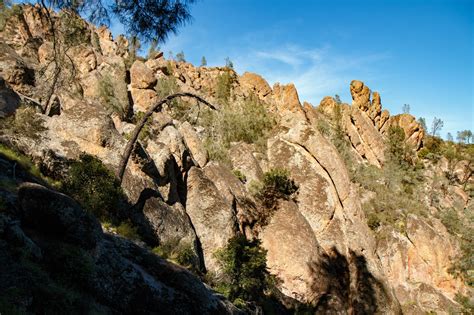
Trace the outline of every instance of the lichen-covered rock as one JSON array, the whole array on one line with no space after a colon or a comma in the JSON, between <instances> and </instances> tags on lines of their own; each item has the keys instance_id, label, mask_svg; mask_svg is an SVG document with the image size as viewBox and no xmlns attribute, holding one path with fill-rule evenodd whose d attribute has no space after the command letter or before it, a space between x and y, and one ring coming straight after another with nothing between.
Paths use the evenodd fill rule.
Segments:
<instances>
[{"instance_id":1,"label":"lichen-covered rock","mask_svg":"<svg viewBox=\"0 0 474 315\"><path fill-rule=\"evenodd\" d=\"M206 270L217 272L220 268L218 263L214 254L217 250L227 245L227 241L237 233L237 224L234 211L222 196L212 181L207 177L203 171L196 167L192 167L187 174L187 190L186 211L190 218L201 244L204 257L204 261Z\"/></svg>"},{"instance_id":2,"label":"lichen-covered rock","mask_svg":"<svg viewBox=\"0 0 474 315\"><path fill-rule=\"evenodd\" d=\"M136 60L130 69L131 84L133 88L144 89L153 88L157 80L154 74L150 68L148 68L146 64L142 61Z\"/></svg>"},{"instance_id":3,"label":"lichen-covered rock","mask_svg":"<svg viewBox=\"0 0 474 315\"><path fill-rule=\"evenodd\" d=\"M377 248L377 253L380 258L388 279L394 288L398 299L404 308L408 308L407 313L415 314L421 310L425 312L433 311L446 313L449 308L457 308L453 301L455 293L464 291L464 287L461 281L453 278L448 272L452 257L458 256L458 250L444 227L441 223L434 221L435 225L430 225L423 219L414 215L409 215L407 219L407 234L403 235L388 226L380 232L381 236ZM415 302L416 308L410 310L408 305ZM429 301L425 299L429 296Z\"/></svg>"},{"instance_id":4,"label":"lichen-covered rock","mask_svg":"<svg viewBox=\"0 0 474 315\"><path fill-rule=\"evenodd\" d=\"M207 164L207 152L205 149L201 140L198 136L194 128L190 123L186 121L180 125L179 130L183 137L185 143L190 152L192 157L197 164L196 166L203 167Z\"/></svg>"},{"instance_id":5,"label":"lichen-covered rock","mask_svg":"<svg viewBox=\"0 0 474 315\"><path fill-rule=\"evenodd\" d=\"M252 145L247 144L242 142L232 144L232 145L229 151L229 155L231 160L233 169L241 172L246 177L246 181L247 187L253 181L257 182L261 180L263 176L263 172L261 168L259 163L253 154L254 151Z\"/></svg>"},{"instance_id":6,"label":"lichen-covered rock","mask_svg":"<svg viewBox=\"0 0 474 315\"><path fill-rule=\"evenodd\" d=\"M267 251L267 265L271 274L275 275L282 281L281 288L282 293L303 303L307 303L311 302L314 294L311 284L312 275L309 265L317 260L320 254L320 248L311 227L298 210L297 206L294 202L288 201L281 201L278 205L276 212L273 214L269 223L263 230L259 236L262 241L262 245Z\"/></svg>"}]
</instances>

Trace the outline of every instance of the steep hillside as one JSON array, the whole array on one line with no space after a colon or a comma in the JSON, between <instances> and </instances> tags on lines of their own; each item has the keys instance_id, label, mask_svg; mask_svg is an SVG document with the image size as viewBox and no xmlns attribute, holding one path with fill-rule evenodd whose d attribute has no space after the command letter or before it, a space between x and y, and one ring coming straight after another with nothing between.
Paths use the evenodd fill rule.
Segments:
<instances>
[{"instance_id":1,"label":"steep hillside","mask_svg":"<svg viewBox=\"0 0 474 315\"><path fill-rule=\"evenodd\" d=\"M32 5L13 8L0 34L0 143L0 252L5 272L0 277L0 308L29 313L57 312L140 313L269 313L406 314L472 312L472 303L473 145L456 145L428 136L411 114L392 115L382 109L381 96L356 79L350 83L353 104L342 104L338 98L325 97L317 107L300 101L294 84L270 86L261 76L249 72L239 76L232 68L196 67L189 63L167 60L158 52L146 59L137 57L125 37L113 39L109 29L94 27L67 10L47 18L45 11ZM141 120L144 124L121 179L118 175L124 152ZM164 96L184 92L189 96L174 98L158 109L145 121L144 114ZM49 23L55 23L56 33L52 34ZM48 303L57 299L65 303Z\"/></svg>"}]
</instances>

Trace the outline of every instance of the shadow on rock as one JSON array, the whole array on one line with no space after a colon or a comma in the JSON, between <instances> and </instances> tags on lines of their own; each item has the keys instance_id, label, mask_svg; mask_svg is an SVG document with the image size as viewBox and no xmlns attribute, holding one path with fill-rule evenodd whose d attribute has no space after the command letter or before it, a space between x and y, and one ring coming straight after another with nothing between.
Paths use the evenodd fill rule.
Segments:
<instances>
[{"instance_id":1,"label":"shadow on rock","mask_svg":"<svg viewBox=\"0 0 474 315\"><path fill-rule=\"evenodd\" d=\"M318 262L312 263L309 266L312 273L313 282L312 287L314 294L313 302L315 306L316 314L372 314L384 312L384 307L388 302L388 297L383 284L372 275L367 266L367 262L365 257L357 254L350 249L348 258L340 253L334 246L330 251L322 256Z\"/></svg>"}]
</instances>

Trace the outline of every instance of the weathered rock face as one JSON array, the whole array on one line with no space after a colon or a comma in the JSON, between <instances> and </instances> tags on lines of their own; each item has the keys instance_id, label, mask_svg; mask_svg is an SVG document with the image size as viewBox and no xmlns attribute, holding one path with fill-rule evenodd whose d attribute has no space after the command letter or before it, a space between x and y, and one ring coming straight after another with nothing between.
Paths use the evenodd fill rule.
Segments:
<instances>
[{"instance_id":1,"label":"weathered rock face","mask_svg":"<svg viewBox=\"0 0 474 315\"><path fill-rule=\"evenodd\" d=\"M119 237L103 233L99 223L96 219L82 210L77 203L67 196L33 183L24 183L17 193L0 190L2 197L18 203L9 211L0 213L0 262L7 272L0 273L0 295L9 297L2 303L11 303L24 312L36 313L59 308L63 311L72 312L77 311L78 307L87 312L99 312L105 314L125 313L196 314L233 314L239 312L234 306L212 291L195 276L185 269L170 263L136 244ZM13 161L0 158L1 175L11 168ZM11 300L9 293L13 287L18 291ZM62 304L62 299L70 299L76 304ZM66 257L64 261L56 261L58 253ZM54 282L58 275L63 275L61 282ZM22 259L18 259L18 252L22 252ZM74 292L74 297L68 297L69 292Z\"/></svg>"},{"instance_id":2,"label":"weathered rock face","mask_svg":"<svg viewBox=\"0 0 474 315\"><path fill-rule=\"evenodd\" d=\"M214 184L199 168L192 167L187 174L187 190L186 211L192 222L200 241L204 255L205 269L216 272L220 269L214 254L217 250L225 246L230 238L234 236L237 230L237 224L234 211L231 206L227 203Z\"/></svg>"},{"instance_id":3,"label":"weathered rock face","mask_svg":"<svg viewBox=\"0 0 474 315\"><path fill-rule=\"evenodd\" d=\"M451 308L456 307L453 301L455 293L464 291L464 286L460 280L455 279L447 272L451 264L451 259L457 255L459 249L455 246L445 228L440 222L434 221L433 227L424 220L414 215L409 215L407 219L407 234L403 235L389 228L382 232L383 236L377 247L377 253L380 258L390 282L394 287L398 299L405 310L409 313L425 312L429 310L445 313Z\"/></svg>"},{"instance_id":4,"label":"weathered rock face","mask_svg":"<svg viewBox=\"0 0 474 315\"><path fill-rule=\"evenodd\" d=\"M153 88L157 80L154 74L151 69L147 67L147 66L144 62L137 60L133 64L130 70L131 84L133 88L144 89Z\"/></svg>"},{"instance_id":5,"label":"weathered rock face","mask_svg":"<svg viewBox=\"0 0 474 315\"><path fill-rule=\"evenodd\" d=\"M147 128L148 136L135 145L121 185L128 199L126 218L137 227L142 240L149 246L173 245L177 248L191 248L200 271L221 272L214 254L239 232L249 238L260 238L267 253L268 270L281 280L279 287L283 294L303 303L314 303L319 313L344 314L398 314L402 308L406 313L443 312L458 305L452 300L455 292L468 293L462 283L449 275L450 257L459 255L459 247L436 218L407 216L405 235L387 227L375 236L368 226L361 202L367 198L350 179L347 166L336 148L317 127L321 119L332 125L338 120L348 139L357 162L384 167L385 137L390 126L399 126L404 130L408 144L418 150L424 132L412 116L405 114L392 116L382 108L381 97L359 81L350 82L353 105L340 104L330 97L323 98L317 111L309 102L301 104L295 86L275 84L273 89L258 74L244 73L241 77L229 68L195 67L191 64L167 60L160 54L146 62L135 61L128 77L125 64L128 42L122 35L114 41L109 29L91 27L92 43L70 48L77 71L74 82L57 92L61 111L54 117L43 116L47 129L36 142L16 134L7 138L0 135L0 141L14 144L53 173L63 174L69 159L75 159L83 152L98 156L108 168L115 172L134 124L122 121L124 112L115 112L104 96L104 82L113 87L113 97L125 112L147 111L158 99L154 88L159 77L173 79L182 91L195 92L216 103L218 86L224 74L230 78L230 103L244 101L252 94L260 99L274 116L278 124L267 141L266 149L242 142L230 143L228 162L209 161L200 136L206 133L203 127L174 119L166 112L154 113ZM20 189L20 197L0 187L0 195L11 209L20 209L24 215L20 224L0 213L0 249L19 244L30 257L48 257L48 250L42 246L53 231L62 237L60 241L89 250L97 269L90 292L100 301L104 313L134 312L151 313L231 313L235 310L184 269L170 263L123 239L107 234L68 197L48 189L29 184ZM11 89L41 100L41 82L36 75L38 69L52 59L52 46L41 10L27 7L26 22L18 22L18 29L9 29L5 43L0 44L0 74ZM286 168L299 188L297 193L287 200L280 200L265 226L259 220L263 212L257 196L252 194L254 183L262 180L265 172L274 168ZM438 164L426 172L433 184L448 171L452 173L452 183L440 183L447 187L438 201L442 209L472 207L472 200L460 184L468 181L473 168L464 162L454 166L442 158ZM16 94L0 89L0 111L17 109L9 100ZM0 255L0 265L15 269L13 255ZM10 165L0 172L0 181L14 176ZM5 275L0 272L0 295L4 289L2 280ZM233 174L233 170L239 170L247 180ZM50 202L38 202L39 198L47 198ZM54 229L46 231L50 220ZM24 182L23 174L15 174Z\"/></svg>"},{"instance_id":6,"label":"weathered rock face","mask_svg":"<svg viewBox=\"0 0 474 315\"><path fill-rule=\"evenodd\" d=\"M350 86L350 90L353 100L353 106L363 111L367 111L369 109L370 105L370 93L371 93L370 89L366 86L365 86L363 82L356 80L352 80Z\"/></svg>"},{"instance_id":7,"label":"weathered rock face","mask_svg":"<svg viewBox=\"0 0 474 315\"><path fill-rule=\"evenodd\" d=\"M29 183L20 187L18 194L19 203L22 211L21 215L24 223L44 233L53 235L66 241L88 249L96 246L102 233L100 225L95 218L81 209L79 205L73 200L67 196L50 190L40 185Z\"/></svg>"},{"instance_id":8,"label":"weathered rock face","mask_svg":"<svg viewBox=\"0 0 474 315\"><path fill-rule=\"evenodd\" d=\"M414 117L408 114L403 114L391 117L387 110L382 110L381 98L379 92L373 92L371 97L371 90L362 82L357 80L353 80L350 85L350 90L353 100L351 108L346 107L344 104L340 105L342 113L342 123L343 127L359 157L378 167L382 166L385 160L384 153L386 148L384 142L385 136L391 126L401 127L405 133L405 141L412 149L416 150L420 149L424 135L424 131ZM325 97L321 102L318 109L328 117L334 119L335 110L338 105L332 97Z\"/></svg>"},{"instance_id":9,"label":"weathered rock face","mask_svg":"<svg viewBox=\"0 0 474 315\"><path fill-rule=\"evenodd\" d=\"M294 202L284 201L278 205L278 209L272 217L270 223L263 230L260 236L264 248L267 249L267 264L273 274L283 281L281 289L284 294L305 303L311 302L314 297L314 292L311 286L311 281L307 281L312 278L311 269L307 267L320 257L320 249L316 238L309 223L300 213L297 206Z\"/></svg>"},{"instance_id":10,"label":"weathered rock face","mask_svg":"<svg viewBox=\"0 0 474 315\"><path fill-rule=\"evenodd\" d=\"M202 143L195 130L189 122L185 122L179 126L179 130L183 137L185 143L190 152L192 157L196 163L196 166L201 167L201 168L205 166L207 162L207 154Z\"/></svg>"},{"instance_id":11,"label":"weathered rock face","mask_svg":"<svg viewBox=\"0 0 474 315\"><path fill-rule=\"evenodd\" d=\"M263 99L272 92L272 90L268 83L260 76L257 74L246 72L239 78L239 82L243 90L245 90L251 93L255 93L259 98Z\"/></svg>"},{"instance_id":12,"label":"weathered rock face","mask_svg":"<svg viewBox=\"0 0 474 315\"><path fill-rule=\"evenodd\" d=\"M20 99L18 95L7 86L4 80L0 78L0 117L5 117L10 115L14 113L17 108L18 108L20 103Z\"/></svg>"}]
</instances>

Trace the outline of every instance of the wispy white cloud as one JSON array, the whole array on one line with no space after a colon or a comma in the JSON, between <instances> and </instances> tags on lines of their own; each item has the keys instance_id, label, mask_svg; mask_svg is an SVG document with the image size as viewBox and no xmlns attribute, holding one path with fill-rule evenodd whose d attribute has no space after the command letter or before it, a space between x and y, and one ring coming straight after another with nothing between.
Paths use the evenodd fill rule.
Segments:
<instances>
[{"instance_id":1,"label":"wispy white cloud","mask_svg":"<svg viewBox=\"0 0 474 315\"><path fill-rule=\"evenodd\" d=\"M335 50L329 45L324 45L316 49L305 49L296 45L288 44L275 49L250 51L236 58L235 63L239 72L248 71L256 72L264 76L271 85L277 82L284 83L293 82L297 88L301 99L309 101L315 105L325 96L338 93L346 96L348 102L348 84L352 79L374 80L380 75L378 71L373 71L372 67L378 62L385 61L391 57L388 53L380 52L362 56L356 56L349 52L342 53Z\"/></svg>"}]
</instances>

